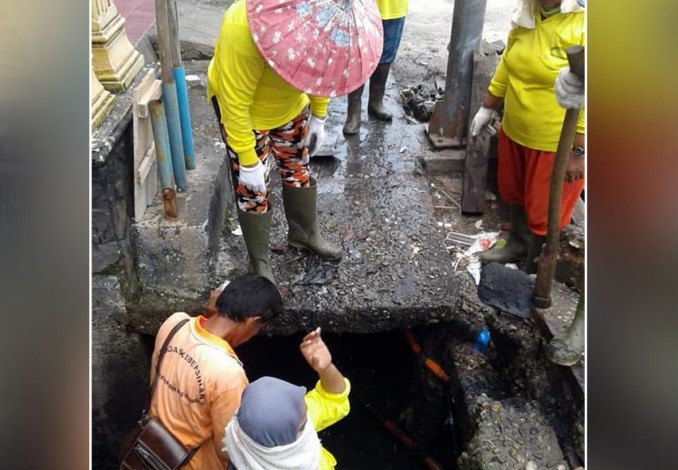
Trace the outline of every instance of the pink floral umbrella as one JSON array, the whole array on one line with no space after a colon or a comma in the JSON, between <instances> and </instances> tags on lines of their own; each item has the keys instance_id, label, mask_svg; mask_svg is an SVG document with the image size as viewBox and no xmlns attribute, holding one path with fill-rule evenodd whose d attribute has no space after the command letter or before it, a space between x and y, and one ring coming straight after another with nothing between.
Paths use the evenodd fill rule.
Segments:
<instances>
[{"instance_id":1,"label":"pink floral umbrella","mask_svg":"<svg viewBox=\"0 0 678 470\"><path fill-rule=\"evenodd\" d=\"M374 0L246 0L249 25L253 39L265 60L289 84L306 93L317 96L332 97L348 94L366 82L377 66L383 49L383 30L379 12Z\"/></svg>"}]
</instances>

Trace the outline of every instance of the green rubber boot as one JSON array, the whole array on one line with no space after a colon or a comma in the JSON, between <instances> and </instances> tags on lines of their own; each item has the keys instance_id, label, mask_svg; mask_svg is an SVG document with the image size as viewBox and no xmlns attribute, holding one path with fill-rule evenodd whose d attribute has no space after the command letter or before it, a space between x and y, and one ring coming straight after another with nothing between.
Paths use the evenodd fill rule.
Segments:
<instances>
[{"instance_id":1,"label":"green rubber boot","mask_svg":"<svg viewBox=\"0 0 678 470\"><path fill-rule=\"evenodd\" d=\"M550 360L557 364L565 366L573 366L580 360L584 351L585 343L585 296L583 292L579 299L575 316L572 323L566 331L552 339L547 346L547 354Z\"/></svg>"},{"instance_id":2,"label":"green rubber boot","mask_svg":"<svg viewBox=\"0 0 678 470\"><path fill-rule=\"evenodd\" d=\"M530 233L527 224L525 211L523 205L511 205L509 214L510 218L510 233L506 245L500 248L496 247L492 248L481 253L479 256L480 261L484 263L494 262L505 263L512 262L524 258L528 250L528 240Z\"/></svg>"},{"instance_id":3,"label":"green rubber boot","mask_svg":"<svg viewBox=\"0 0 678 470\"><path fill-rule=\"evenodd\" d=\"M354 135L359 132L361 124L361 101L364 85L362 85L356 90L350 93L348 97L347 119L343 128L343 133L347 135Z\"/></svg>"},{"instance_id":4,"label":"green rubber boot","mask_svg":"<svg viewBox=\"0 0 678 470\"><path fill-rule=\"evenodd\" d=\"M238 211L238 217L245 241L249 257L249 272L254 273L267 278L276 285L275 278L269 262L268 255L270 232L272 216L271 206L266 213Z\"/></svg>"},{"instance_id":5,"label":"green rubber boot","mask_svg":"<svg viewBox=\"0 0 678 470\"><path fill-rule=\"evenodd\" d=\"M335 260L341 259L343 255L343 249L340 245L336 245L325 239L320 233L317 223L317 188L315 179L310 177L310 186L305 188L294 188L283 185L282 193L285 212L289 227L288 238L288 245L298 249L308 249L324 259Z\"/></svg>"},{"instance_id":6,"label":"green rubber boot","mask_svg":"<svg viewBox=\"0 0 678 470\"><path fill-rule=\"evenodd\" d=\"M528 247L525 264L524 271L528 274L535 274L537 271L539 259L540 255L541 255L543 246L546 240L546 236L540 236L532 233L530 237Z\"/></svg>"},{"instance_id":7,"label":"green rubber boot","mask_svg":"<svg viewBox=\"0 0 678 470\"><path fill-rule=\"evenodd\" d=\"M391 64L379 64L371 76L369 82L368 115L384 121L392 121L392 115L386 111L383 105L383 99L385 94L385 90Z\"/></svg>"}]
</instances>

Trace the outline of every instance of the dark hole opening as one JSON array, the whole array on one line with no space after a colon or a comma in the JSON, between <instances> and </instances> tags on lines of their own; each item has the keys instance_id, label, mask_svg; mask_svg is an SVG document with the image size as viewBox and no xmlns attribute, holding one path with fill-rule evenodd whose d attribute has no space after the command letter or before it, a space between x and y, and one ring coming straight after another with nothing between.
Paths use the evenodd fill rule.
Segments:
<instances>
[{"instance_id":1,"label":"dark hole opening","mask_svg":"<svg viewBox=\"0 0 678 470\"><path fill-rule=\"evenodd\" d=\"M400 330L371 334L322 334L332 354L334 363L351 382L351 412L346 418L320 433L323 444L337 459L337 469L409 469L424 468L422 461L414 451L407 448L385 429L383 423L388 420L394 423L412 437L416 439L416 430L408 430L403 417L405 410L416 413L421 412L415 408L422 403L421 397L412 397L418 388L412 384L417 379L417 360ZM256 337L236 351L245 366L250 382L264 375L274 376L312 389L318 376L307 364L297 348L304 334L297 334L290 336ZM448 416L438 416L434 437L422 444L426 453L447 469L456 469L457 447ZM450 410L447 406L435 404L445 415ZM447 399L447 394L440 393L439 399Z\"/></svg>"}]
</instances>

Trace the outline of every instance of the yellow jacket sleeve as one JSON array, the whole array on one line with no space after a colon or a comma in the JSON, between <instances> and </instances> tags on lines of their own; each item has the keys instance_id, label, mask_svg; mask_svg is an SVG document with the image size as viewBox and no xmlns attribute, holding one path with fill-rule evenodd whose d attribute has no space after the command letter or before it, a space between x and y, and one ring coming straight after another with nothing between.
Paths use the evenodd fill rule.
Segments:
<instances>
[{"instance_id":1,"label":"yellow jacket sleeve","mask_svg":"<svg viewBox=\"0 0 678 470\"><path fill-rule=\"evenodd\" d=\"M348 397L350 390L350 383L348 379L344 378L346 386L345 390L340 394L333 394L324 390L319 380L317 383L315 389L306 394L305 399L309 415L316 431L319 432L337 422L347 416L350 411L350 405Z\"/></svg>"},{"instance_id":2,"label":"yellow jacket sleeve","mask_svg":"<svg viewBox=\"0 0 678 470\"><path fill-rule=\"evenodd\" d=\"M321 118L325 117L330 100L330 98L319 97L313 96L309 96L310 100L310 107L311 113L317 117Z\"/></svg>"},{"instance_id":3,"label":"yellow jacket sleeve","mask_svg":"<svg viewBox=\"0 0 678 470\"><path fill-rule=\"evenodd\" d=\"M509 33L507 41L507 46L505 47L494 75L490 82L488 89L489 93L494 96L499 98L503 98L505 97L508 84L508 73L505 62L505 58L509 49L513 44L515 35L514 28Z\"/></svg>"},{"instance_id":4,"label":"yellow jacket sleeve","mask_svg":"<svg viewBox=\"0 0 678 470\"><path fill-rule=\"evenodd\" d=\"M226 130L229 146L238 153L240 165L250 165L255 164L258 158L255 149L256 141L253 132L253 127L250 110L257 87L265 69L265 61L258 51L246 26L232 24L229 28L225 28L219 40L219 46L214 58L218 66L219 74L215 79L220 81L219 86L222 95L217 97L222 113L222 121Z\"/></svg>"}]
</instances>

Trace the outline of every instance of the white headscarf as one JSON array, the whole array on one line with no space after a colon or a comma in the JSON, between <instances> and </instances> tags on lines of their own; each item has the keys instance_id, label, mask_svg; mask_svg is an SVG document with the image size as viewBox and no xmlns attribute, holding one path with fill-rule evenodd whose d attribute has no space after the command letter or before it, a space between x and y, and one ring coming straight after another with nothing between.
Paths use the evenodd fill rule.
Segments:
<instances>
[{"instance_id":1,"label":"white headscarf","mask_svg":"<svg viewBox=\"0 0 678 470\"><path fill-rule=\"evenodd\" d=\"M535 0L518 0L511 16L512 28L521 27L529 29L534 29L536 26L534 14L535 4ZM562 14L572 13L584 11L584 7L580 6L577 0L562 0L560 8Z\"/></svg>"},{"instance_id":2,"label":"white headscarf","mask_svg":"<svg viewBox=\"0 0 678 470\"><path fill-rule=\"evenodd\" d=\"M227 427L224 442L224 450L228 452L230 460L237 470L318 470L320 466L320 454L321 444L316 432L313 427L309 416L303 430L296 440L290 444L273 447L266 447L254 442L241 428L235 415Z\"/></svg>"}]
</instances>

